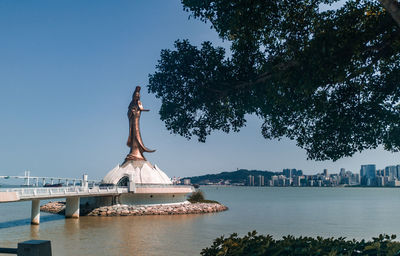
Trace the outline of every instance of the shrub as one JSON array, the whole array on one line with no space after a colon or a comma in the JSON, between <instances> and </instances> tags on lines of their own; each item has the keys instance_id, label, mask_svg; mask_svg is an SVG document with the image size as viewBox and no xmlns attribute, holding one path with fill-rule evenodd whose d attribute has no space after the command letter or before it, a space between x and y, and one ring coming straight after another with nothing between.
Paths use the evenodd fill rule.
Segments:
<instances>
[{"instance_id":1,"label":"shrub","mask_svg":"<svg viewBox=\"0 0 400 256\"><path fill-rule=\"evenodd\" d=\"M400 243L392 240L396 238L395 234L391 236L385 235L381 235L377 238L373 238L372 241L366 241L346 240L342 237L338 238L330 238L324 239L321 237L314 238L310 237L300 237L296 238L292 236L286 236L279 240L273 239L271 235L257 235L256 230L241 238L235 233L226 238L222 237L216 239L211 247L202 250L201 255L206 256L217 256L221 255L232 256L284 255L294 255L298 256L303 255L393 255L400 255Z\"/></svg>"},{"instance_id":2,"label":"shrub","mask_svg":"<svg viewBox=\"0 0 400 256\"><path fill-rule=\"evenodd\" d=\"M205 198L203 192L200 190L194 192L188 197L188 201L192 203L195 203L200 202L205 200Z\"/></svg>"},{"instance_id":3,"label":"shrub","mask_svg":"<svg viewBox=\"0 0 400 256\"><path fill-rule=\"evenodd\" d=\"M192 203L212 203L221 204L218 202L213 200L209 200L205 199L204 194L201 190L198 190L194 192L188 197L188 201Z\"/></svg>"}]
</instances>

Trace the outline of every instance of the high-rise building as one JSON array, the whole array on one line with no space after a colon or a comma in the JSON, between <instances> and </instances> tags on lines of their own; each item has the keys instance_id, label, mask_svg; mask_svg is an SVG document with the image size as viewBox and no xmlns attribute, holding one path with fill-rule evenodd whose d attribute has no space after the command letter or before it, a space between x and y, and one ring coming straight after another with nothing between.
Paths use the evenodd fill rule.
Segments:
<instances>
[{"instance_id":1,"label":"high-rise building","mask_svg":"<svg viewBox=\"0 0 400 256\"><path fill-rule=\"evenodd\" d=\"M385 173L386 175L384 176L387 176L389 181L396 179L397 179L397 167L393 165L394 166L389 166L385 167Z\"/></svg>"},{"instance_id":2,"label":"high-rise building","mask_svg":"<svg viewBox=\"0 0 400 256\"><path fill-rule=\"evenodd\" d=\"M397 180L400 180L400 165L396 165L396 176Z\"/></svg>"},{"instance_id":3,"label":"high-rise building","mask_svg":"<svg viewBox=\"0 0 400 256\"><path fill-rule=\"evenodd\" d=\"M360 184L360 175L358 174L353 174L352 177L352 183L355 184Z\"/></svg>"},{"instance_id":4,"label":"high-rise building","mask_svg":"<svg viewBox=\"0 0 400 256\"><path fill-rule=\"evenodd\" d=\"M368 165L361 165L360 176L365 177L363 176L370 178L375 178L376 176L376 165L372 164Z\"/></svg>"},{"instance_id":5,"label":"high-rise building","mask_svg":"<svg viewBox=\"0 0 400 256\"><path fill-rule=\"evenodd\" d=\"M258 186L264 186L264 176L260 175L258 177Z\"/></svg>"},{"instance_id":6,"label":"high-rise building","mask_svg":"<svg viewBox=\"0 0 400 256\"><path fill-rule=\"evenodd\" d=\"M372 164L368 164L370 165L361 165L360 174L361 181L361 185L365 185L370 186L375 184L376 172L376 165Z\"/></svg>"},{"instance_id":7,"label":"high-rise building","mask_svg":"<svg viewBox=\"0 0 400 256\"><path fill-rule=\"evenodd\" d=\"M292 169L283 169L283 175L287 177L287 178L291 178L293 174L292 171Z\"/></svg>"},{"instance_id":8,"label":"high-rise building","mask_svg":"<svg viewBox=\"0 0 400 256\"><path fill-rule=\"evenodd\" d=\"M273 175L272 177L271 175L272 186L278 186L279 185L278 176L277 175Z\"/></svg>"},{"instance_id":9,"label":"high-rise building","mask_svg":"<svg viewBox=\"0 0 400 256\"><path fill-rule=\"evenodd\" d=\"M303 175L303 171L302 170L292 169L283 169L283 175L287 177L288 178L292 178L296 176L301 176Z\"/></svg>"},{"instance_id":10,"label":"high-rise building","mask_svg":"<svg viewBox=\"0 0 400 256\"><path fill-rule=\"evenodd\" d=\"M249 175L248 178L248 185L250 186L254 186L254 176L253 175Z\"/></svg>"},{"instance_id":11,"label":"high-rise building","mask_svg":"<svg viewBox=\"0 0 400 256\"><path fill-rule=\"evenodd\" d=\"M323 170L323 174L327 179L328 175L328 170L326 169Z\"/></svg>"},{"instance_id":12,"label":"high-rise building","mask_svg":"<svg viewBox=\"0 0 400 256\"><path fill-rule=\"evenodd\" d=\"M303 177L299 176L296 176L293 180L293 186L301 186L301 178Z\"/></svg>"},{"instance_id":13,"label":"high-rise building","mask_svg":"<svg viewBox=\"0 0 400 256\"><path fill-rule=\"evenodd\" d=\"M345 177L346 175L346 173L345 168L341 168L340 171L339 176L341 177Z\"/></svg>"},{"instance_id":14,"label":"high-rise building","mask_svg":"<svg viewBox=\"0 0 400 256\"><path fill-rule=\"evenodd\" d=\"M376 176L380 176L384 177L388 175L386 174L384 169L378 169L376 172Z\"/></svg>"},{"instance_id":15,"label":"high-rise building","mask_svg":"<svg viewBox=\"0 0 400 256\"><path fill-rule=\"evenodd\" d=\"M385 187L385 178L387 178L383 176L379 176L375 179L377 179L377 186L383 187L384 185Z\"/></svg>"}]
</instances>

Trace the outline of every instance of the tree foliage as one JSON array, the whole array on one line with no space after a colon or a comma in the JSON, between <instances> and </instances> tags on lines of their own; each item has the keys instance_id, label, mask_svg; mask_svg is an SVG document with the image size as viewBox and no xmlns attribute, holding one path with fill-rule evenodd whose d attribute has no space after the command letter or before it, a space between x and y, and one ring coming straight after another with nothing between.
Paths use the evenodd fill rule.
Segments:
<instances>
[{"instance_id":1,"label":"tree foliage","mask_svg":"<svg viewBox=\"0 0 400 256\"><path fill-rule=\"evenodd\" d=\"M339 238L330 238L324 239L321 237L314 238L308 237L300 237L296 238L292 236L288 236L284 237L280 240L275 240L269 235L259 235L254 231L248 233L245 237L240 237L235 233L226 238L222 237L216 239L211 247L202 250L201 255L206 256L243 256L282 255L294 255L298 256L305 255L346 255L350 256L363 255L382 255L389 256L400 255L400 243L392 241L396 236L381 235L369 241L361 240L362 241L351 240L347 240L343 237Z\"/></svg>"},{"instance_id":2,"label":"tree foliage","mask_svg":"<svg viewBox=\"0 0 400 256\"><path fill-rule=\"evenodd\" d=\"M296 141L298 145L306 150L309 158L318 160L337 159L383 145L386 150L395 151L400 150L400 115L399 108L400 86L400 31L394 20L378 1L366 0L349 0L338 8L325 8L339 0L285 0L275 1L253 0L209 0L205 1L183 0L184 9L193 17L210 23L221 38L231 43L229 52L220 47L215 47L209 42L205 42L199 47L190 44L188 40L175 41L175 49L163 50L155 73L149 76L149 91L162 100L160 115L170 131L188 138L195 136L202 142L213 130L221 130L225 132L238 131L245 125L247 114L256 115L263 120L261 131L266 140L287 137Z\"/></svg>"},{"instance_id":3,"label":"tree foliage","mask_svg":"<svg viewBox=\"0 0 400 256\"><path fill-rule=\"evenodd\" d=\"M188 197L188 201L192 202L190 203L195 203L200 202L205 200L204 193L200 190L198 190L194 192Z\"/></svg>"},{"instance_id":4,"label":"tree foliage","mask_svg":"<svg viewBox=\"0 0 400 256\"><path fill-rule=\"evenodd\" d=\"M218 201L205 199L205 197L203 191L199 190L196 191L192 193L192 194L188 196L187 200L191 203L206 203L221 204Z\"/></svg>"}]
</instances>

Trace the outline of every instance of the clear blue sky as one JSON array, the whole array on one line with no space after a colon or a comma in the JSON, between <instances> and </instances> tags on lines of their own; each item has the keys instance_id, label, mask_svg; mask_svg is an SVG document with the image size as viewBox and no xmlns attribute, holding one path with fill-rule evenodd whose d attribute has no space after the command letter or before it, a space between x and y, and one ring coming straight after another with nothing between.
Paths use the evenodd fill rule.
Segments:
<instances>
[{"instance_id":1,"label":"clear blue sky","mask_svg":"<svg viewBox=\"0 0 400 256\"><path fill-rule=\"evenodd\" d=\"M128 133L127 108L136 85L147 86L148 74L154 72L161 49L172 48L175 39L188 39L196 45L207 39L218 45L227 46L208 25L196 20L188 20L188 13L184 12L180 1L173 0L163 1L105 1L101 0L49 1L1 0L0 5L0 174L22 174L29 169L33 175L48 175L78 177L84 172L88 172L90 178L101 178L112 168L122 162L129 149L125 145ZM157 152L145 155L152 163L156 164L170 176L188 176L234 170L240 168L280 171L284 168L298 168L309 174L319 172L324 168L336 173L342 167L358 172L361 164L375 163L379 169L387 165L400 163L399 154L392 154L379 149L334 162L321 162L307 161L305 151L296 147L294 141L268 141L262 138L260 131L261 121L251 116L247 126L240 133L228 134L217 132L210 136L205 144L170 134L159 119L158 111L161 103L144 88L142 92L142 103L152 112L143 113L141 121L144 144Z\"/></svg>"}]
</instances>

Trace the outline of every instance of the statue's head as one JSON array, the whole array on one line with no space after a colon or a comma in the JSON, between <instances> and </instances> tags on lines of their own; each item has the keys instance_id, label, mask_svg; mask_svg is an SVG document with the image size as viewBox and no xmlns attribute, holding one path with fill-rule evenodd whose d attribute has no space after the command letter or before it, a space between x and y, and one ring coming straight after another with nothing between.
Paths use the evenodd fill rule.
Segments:
<instances>
[{"instance_id":1,"label":"statue's head","mask_svg":"<svg viewBox=\"0 0 400 256\"><path fill-rule=\"evenodd\" d=\"M136 88L132 96L132 99L137 100L141 99L140 98L140 91L141 87L140 86L136 86Z\"/></svg>"}]
</instances>

